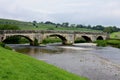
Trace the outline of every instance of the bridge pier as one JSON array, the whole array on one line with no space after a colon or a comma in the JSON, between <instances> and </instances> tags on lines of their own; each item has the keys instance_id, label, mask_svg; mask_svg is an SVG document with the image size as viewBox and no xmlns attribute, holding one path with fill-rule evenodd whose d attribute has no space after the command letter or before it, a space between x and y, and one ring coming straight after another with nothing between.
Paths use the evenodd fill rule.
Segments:
<instances>
[{"instance_id":1,"label":"bridge pier","mask_svg":"<svg viewBox=\"0 0 120 80\"><path fill-rule=\"evenodd\" d=\"M68 34L66 37L66 42L62 43L65 45L72 45L74 42L74 34Z\"/></svg>"},{"instance_id":2,"label":"bridge pier","mask_svg":"<svg viewBox=\"0 0 120 80\"><path fill-rule=\"evenodd\" d=\"M2 36L0 34L0 42L2 42Z\"/></svg>"}]
</instances>

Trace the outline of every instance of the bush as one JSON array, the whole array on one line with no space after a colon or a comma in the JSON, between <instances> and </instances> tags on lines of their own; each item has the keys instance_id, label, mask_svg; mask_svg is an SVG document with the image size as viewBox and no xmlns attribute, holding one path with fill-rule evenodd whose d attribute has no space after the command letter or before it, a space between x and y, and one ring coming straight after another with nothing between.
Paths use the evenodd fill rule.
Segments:
<instances>
[{"instance_id":1,"label":"bush","mask_svg":"<svg viewBox=\"0 0 120 80\"><path fill-rule=\"evenodd\" d=\"M120 48L120 44L119 43L118 48Z\"/></svg>"},{"instance_id":2,"label":"bush","mask_svg":"<svg viewBox=\"0 0 120 80\"><path fill-rule=\"evenodd\" d=\"M14 44L18 44L20 41L20 37L18 36L12 36L10 37L9 37L3 41L5 42L3 43L12 44L10 43Z\"/></svg>"},{"instance_id":3,"label":"bush","mask_svg":"<svg viewBox=\"0 0 120 80\"><path fill-rule=\"evenodd\" d=\"M62 42L60 38L50 37L45 39L41 42L44 44L51 43L59 42Z\"/></svg>"},{"instance_id":4,"label":"bush","mask_svg":"<svg viewBox=\"0 0 120 80\"><path fill-rule=\"evenodd\" d=\"M75 41L75 43L85 43L87 41L83 38L77 38Z\"/></svg>"},{"instance_id":5,"label":"bush","mask_svg":"<svg viewBox=\"0 0 120 80\"><path fill-rule=\"evenodd\" d=\"M34 46L39 46L38 40L36 38L34 41Z\"/></svg>"},{"instance_id":6,"label":"bush","mask_svg":"<svg viewBox=\"0 0 120 80\"><path fill-rule=\"evenodd\" d=\"M5 47L5 44L1 42L0 41L0 46L3 47Z\"/></svg>"},{"instance_id":7,"label":"bush","mask_svg":"<svg viewBox=\"0 0 120 80\"><path fill-rule=\"evenodd\" d=\"M107 46L107 42L104 40L98 40L94 43L97 43L97 46L102 46L103 47Z\"/></svg>"},{"instance_id":8,"label":"bush","mask_svg":"<svg viewBox=\"0 0 120 80\"><path fill-rule=\"evenodd\" d=\"M111 45L116 45L120 44L120 41L118 40L108 40L107 43Z\"/></svg>"},{"instance_id":9,"label":"bush","mask_svg":"<svg viewBox=\"0 0 120 80\"><path fill-rule=\"evenodd\" d=\"M116 39L112 40L98 40L94 43L97 43L97 46L103 46L104 47L108 45L111 46L115 47L120 48L120 40L114 40Z\"/></svg>"},{"instance_id":10,"label":"bush","mask_svg":"<svg viewBox=\"0 0 120 80\"><path fill-rule=\"evenodd\" d=\"M12 48L8 46L7 47L4 43L0 42L0 46L7 49L12 50Z\"/></svg>"}]
</instances>

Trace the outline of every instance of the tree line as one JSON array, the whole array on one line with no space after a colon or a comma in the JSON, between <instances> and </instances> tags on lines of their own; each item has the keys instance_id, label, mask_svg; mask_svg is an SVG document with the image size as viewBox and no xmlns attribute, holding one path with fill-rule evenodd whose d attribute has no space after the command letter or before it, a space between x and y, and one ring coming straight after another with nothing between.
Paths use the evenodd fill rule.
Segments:
<instances>
[{"instance_id":1,"label":"tree line","mask_svg":"<svg viewBox=\"0 0 120 80\"><path fill-rule=\"evenodd\" d=\"M51 24L56 26L56 28L61 27L75 28L83 28L96 30L100 30L104 32L113 33L111 32L116 32L120 31L120 28L119 28L115 26L110 26L106 27L102 25L98 25L94 26L90 25L76 24L69 24L68 22L60 23L62 24L58 23L57 24L49 21L45 21L47 22L40 22L46 24Z\"/></svg>"}]
</instances>

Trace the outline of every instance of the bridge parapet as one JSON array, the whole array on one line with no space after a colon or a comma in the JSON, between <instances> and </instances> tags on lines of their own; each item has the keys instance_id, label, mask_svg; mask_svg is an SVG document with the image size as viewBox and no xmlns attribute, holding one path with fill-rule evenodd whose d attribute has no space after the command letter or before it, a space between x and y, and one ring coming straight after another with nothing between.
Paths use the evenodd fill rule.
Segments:
<instances>
[{"instance_id":1,"label":"bridge parapet","mask_svg":"<svg viewBox=\"0 0 120 80\"><path fill-rule=\"evenodd\" d=\"M57 31L53 30L0 30L0 34L7 33L74 33L78 34L82 33L89 34L106 34L108 33L100 32L90 32L76 31L59 31L55 30Z\"/></svg>"},{"instance_id":2,"label":"bridge parapet","mask_svg":"<svg viewBox=\"0 0 120 80\"><path fill-rule=\"evenodd\" d=\"M73 31L61 31L49 30L0 30L0 34L7 33L58 33L56 32L61 33L73 33Z\"/></svg>"}]
</instances>

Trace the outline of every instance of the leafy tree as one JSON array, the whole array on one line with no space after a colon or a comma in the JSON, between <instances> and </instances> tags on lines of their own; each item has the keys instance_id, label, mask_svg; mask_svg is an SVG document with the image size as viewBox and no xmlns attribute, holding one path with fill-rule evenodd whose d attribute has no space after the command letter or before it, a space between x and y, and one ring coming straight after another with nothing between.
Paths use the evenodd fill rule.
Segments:
<instances>
[{"instance_id":1,"label":"leafy tree","mask_svg":"<svg viewBox=\"0 0 120 80\"><path fill-rule=\"evenodd\" d=\"M68 22L64 22L63 24L62 22L62 27L68 27L69 25L69 23Z\"/></svg>"},{"instance_id":2,"label":"leafy tree","mask_svg":"<svg viewBox=\"0 0 120 80\"><path fill-rule=\"evenodd\" d=\"M105 27L103 31L108 33L112 33L113 32L113 28L111 27L106 27L106 29Z\"/></svg>"},{"instance_id":3,"label":"leafy tree","mask_svg":"<svg viewBox=\"0 0 120 80\"><path fill-rule=\"evenodd\" d=\"M56 25L56 24L50 21L46 21L45 24L49 24Z\"/></svg>"},{"instance_id":4,"label":"leafy tree","mask_svg":"<svg viewBox=\"0 0 120 80\"><path fill-rule=\"evenodd\" d=\"M104 26L100 25L97 25L93 27L93 29L98 30L104 30Z\"/></svg>"},{"instance_id":5,"label":"leafy tree","mask_svg":"<svg viewBox=\"0 0 120 80\"><path fill-rule=\"evenodd\" d=\"M75 27L79 28L83 28L84 26L81 24L79 24Z\"/></svg>"},{"instance_id":6,"label":"leafy tree","mask_svg":"<svg viewBox=\"0 0 120 80\"><path fill-rule=\"evenodd\" d=\"M106 28L102 31L110 33L114 32L118 32L119 30L120 29L115 26L111 27L113 26L108 26L110 27L104 27Z\"/></svg>"},{"instance_id":7,"label":"leafy tree","mask_svg":"<svg viewBox=\"0 0 120 80\"><path fill-rule=\"evenodd\" d=\"M87 28L90 29L92 28L91 25L88 25Z\"/></svg>"},{"instance_id":8,"label":"leafy tree","mask_svg":"<svg viewBox=\"0 0 120 80\"><path fill-rule=\"evenodd\" d=\"M37 23L37 21L33 21L33 27L34 25L37 29L38 28Z\"/></svg>"},{"instance_id":9,"label":"leafy tree","mask_svg":"<svg viewBox=\"0 0 120 80\"><path fill-rule=\"evenodd\" d=\"M71 24L70 27L74 27L75 29L76 25L75 24Z\"/></svg>"},{"instance_id":10,"label":"leafy tree","mask_svg":"<svg viewBox=\"0 0 120 80\"><path fill-rule=\"evenodd\" d=\"M61 24L57 23L56 26L56 28L61 27Z\"/></svg>"}]
</instances>

